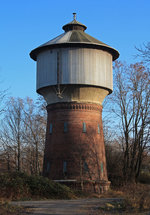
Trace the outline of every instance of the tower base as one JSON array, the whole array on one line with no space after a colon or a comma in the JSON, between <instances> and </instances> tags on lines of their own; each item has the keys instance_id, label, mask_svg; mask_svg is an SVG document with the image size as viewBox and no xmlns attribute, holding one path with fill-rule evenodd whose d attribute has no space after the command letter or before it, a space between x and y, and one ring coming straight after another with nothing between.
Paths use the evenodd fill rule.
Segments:
<instances>
[{"instance_id":1,"label":"tower base","mask_svg":"<svg viewBox=\"0 0 150 215\"><path fill-rule=\"evenodd\" d=\"M105 151L103 132L102 121L102 108L101 104L89 103L65 102L61 103L51 104L47 106L48 115L46 141L44 159L44 165L43 174L49 178L55 181L71 186L80 187L80 189L90 192L94 192L101 193L109 189L110 182L108 182L106 166Z\"/></svg>"},{"instance_id":2,"label":"tower base","mask_svg":"<svg viewBox=\"0 0 150 215\"><path fill-rule=\"evenodd\" d=\"M91 181L89 180L85 181L81 182L83 181L69 180L54 180L54 181L59 183L63 185L65 185L73 189L74 190L78 190L90 193L95 193L100 194L104 193L108 191L111 183L110 181Z\"/></svg>"}]
</instances>

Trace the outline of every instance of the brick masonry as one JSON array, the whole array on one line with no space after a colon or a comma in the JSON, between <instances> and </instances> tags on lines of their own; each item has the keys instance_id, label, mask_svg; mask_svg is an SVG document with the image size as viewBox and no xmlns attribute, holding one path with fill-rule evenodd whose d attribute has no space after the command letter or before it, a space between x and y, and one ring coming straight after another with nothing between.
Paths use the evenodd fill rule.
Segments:
<instances>
[{"instance_id":1,"label":"brick masonry","mask_svg":"<svg viewBox=\"0 0 150 215\"><path fill-rule=\"evenodd\" d=\"M107 174L106 165L105 150L103 133L102 120L102 106L97 104L87 103L79 103L71 102L69 103L59 103L48 105L47 108L48 115L47 124L46 143L45 148L44 163L43 174L53 180L61 180L66 183L73 180L82 186L87 190L98 187L101 192L108 189L109 185Z\"/></svg>"}]
</instances>

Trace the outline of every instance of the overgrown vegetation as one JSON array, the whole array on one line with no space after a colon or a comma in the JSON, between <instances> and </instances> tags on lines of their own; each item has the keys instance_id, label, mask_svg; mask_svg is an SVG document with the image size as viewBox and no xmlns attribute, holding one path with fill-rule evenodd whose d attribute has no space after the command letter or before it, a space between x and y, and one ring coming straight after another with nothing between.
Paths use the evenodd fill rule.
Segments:
<instances>
[{"instance_id":1,"label":"overgrown vegetation","mask_svg":"<svg viewBox=\"0 0 150 215\"><path fill-rule=\"evenodd\" d=\"M150 186L150 171L149 173L143 172L142 171L140 175L139 176L139 180L138 178L139 182L140 182L144 184L149 184Z\"/></svg>"},{"instance_id":2,"label":"overgrown vegetation","mask_svg":"<svg viewBox=\"0 0 150 215\"><path fill-rule=\"evenodd\" d=\"M11 205L5 202L6 203L1 203L0 201L0 214L3 215L18 215L23 214L28 211L28 209L24 209L26 208Z\"/></svg>"},{"instance_id":3,"label":"overgrown vegetation","mask_svg":"<svg viewBox=\"0 0 150 215\"><path fill-rule=\"evenodd\" d=\"M64 185L59 184L52 181L47 178L45 178L41 176L28 176L27 174L16 172L12 173L2 174L0 176L0 199L3 200L19 200L40 199L70 199L75 197L75 195L71 189Z\"/></svg>"},{"instance_id":4,"label":"overgrown vegetation","mask_svg":"<svg viewBox=\"0 0 150 215\"><path fill-rule=\"evenodd\" d=\"M13 173L0 174L0 214L11 214L15 215L20 214L24 211L24 208L11 206L6 202L13 200L29 200L34 199L32 200L47 199L72 199L78 197L85 198L85 196L89 198L94 197L92 194L85 194L82 192L73 191L69 188L63 185L54 182L46 178L39 176L30 176L24 173L15 172ZM133 184L128 184L124 186L118 187L113 187L106 193L99 196L95 196L96 197L104 198L108 198L108 201L103 206L99 206L95 212L98 214L98 211L102 211L107 214L116 214L125 213L136 214L150 210L150 185L143 184L139 183L135 184L131 183ZM111 203L109 199L114 199L112 202Z\"/></svg>"},{"instance_id":5,"label":"overgrown vegetation","mask_svg":"<svg viewBox=\"0 0 150 215\"><path fill-rule=\"evenodd\" d=\"M124 209L130 210L141 211L150 209L150 187L142 184L130 184L130 185L122 187L121 190L125 196L124 200L124 204L126 208Z\"/></svg>"},{"instance_id":6,"label":"overgrown vegetation","mask_svg":"<svg viewBox=\"0 0 150 215\"><path fill-rule=\"evenodd\" d=\"M110 214L119 214L124 212L125 214L127 213L132 214L137 214L141 212L145 212L150 210L150 186L148 185L141 184L139 183L135 184L131 183L133 184L128 184L124 186L117 188L113 188L109 190L106 194L102 195L101 196L101 197L106 198L116 198L118 199L114 199L111 203L107 203L100 207L99 210L110 212Z\"/></svg>"}]
</instances>

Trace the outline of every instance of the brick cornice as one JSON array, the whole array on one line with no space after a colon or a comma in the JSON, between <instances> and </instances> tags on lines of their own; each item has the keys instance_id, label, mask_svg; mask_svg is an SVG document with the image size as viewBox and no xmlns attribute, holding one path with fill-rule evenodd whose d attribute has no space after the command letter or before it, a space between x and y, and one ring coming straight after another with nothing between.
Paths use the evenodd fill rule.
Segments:
<instances>
[{"instance_id":1,"label":"brick cornice","mask_svg":"<svg viewBox=\"0 0 150 215\"><path fill-rule=\"evenodd\" d=\"M60 103L57 103L48 105L47 107L47 111L63 110L67 109L74 110L78 110L93 111L102 111L102 106L98 104L90 103L83 103L67 102L62 103L64 102Z\"/></svg>"}]
</instances>

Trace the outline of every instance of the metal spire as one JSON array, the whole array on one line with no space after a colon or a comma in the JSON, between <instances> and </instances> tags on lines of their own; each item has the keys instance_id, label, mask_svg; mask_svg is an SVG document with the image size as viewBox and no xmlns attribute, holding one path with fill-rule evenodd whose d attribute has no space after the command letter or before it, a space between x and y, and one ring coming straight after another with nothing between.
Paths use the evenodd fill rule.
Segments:
<instances>
[{"instance_id":1,"label":"metal spire","mask_svg":"<svg viewBox=\"0 0 150 215\"><path fill-rule=\"evenodd\" d=\"M73 13L73 20L76 20L76 13Z\"/></svg>"}]
</instances>

